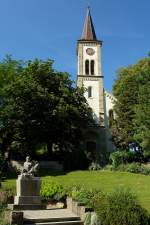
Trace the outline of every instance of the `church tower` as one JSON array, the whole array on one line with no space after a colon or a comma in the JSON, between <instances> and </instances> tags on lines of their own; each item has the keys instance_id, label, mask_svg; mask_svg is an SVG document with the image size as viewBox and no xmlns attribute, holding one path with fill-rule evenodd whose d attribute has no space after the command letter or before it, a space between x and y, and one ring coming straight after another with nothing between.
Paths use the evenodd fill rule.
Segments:
<instances>
[{"instance_id":1,"label":"church tower","mask_svg":"<svg viewBox=\"0 0 150 225\"><path fill-rule=\"evenodd\" d=\"M87 101L92 109L94 118L97 124L93 127L89 127L89 129L85 131L85 138L84 149L92 155L96 154L95 155L95 160L99 160L99 162L104 163L107 150L107 133L105 125L105 98L104 93L103 80L101 60L101 55L102 41L97 39L90 11L90 8L88 8L85 20L82 34L80 40L78 40L77 45L78 70L77 79L77 86L86 88L84 94Z\"/></svg>"},{"instance_id":2,"label":"church tower","mask_svg":"<svg viewBox=\"0 0 150 225\"><path fill-rule=\"evenodd\" d=\"M105 122L104 113L104 96L103 79L101 65L101 55L102 41L101 41L97 39L94 27L91 16L90 9L89 7L87 10L87 14L85 20L82 34L80 40L78 40L77 45L78 70L77 81L77 86L79 87L83 87L86 89L85 93L85 97L93 111L93 115L96 122L99 127L104 126L104 120Z\"/></svg>"}]
</instances>

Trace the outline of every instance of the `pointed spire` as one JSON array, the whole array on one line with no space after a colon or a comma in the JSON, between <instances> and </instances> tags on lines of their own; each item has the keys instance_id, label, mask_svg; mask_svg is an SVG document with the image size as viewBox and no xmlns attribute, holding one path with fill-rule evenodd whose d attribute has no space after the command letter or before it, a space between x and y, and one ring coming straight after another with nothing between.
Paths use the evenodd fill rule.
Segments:
<instances>
[{"instance_id":1,"label":"pointed spire","mask_svg":"<svg viewBox=\"0 0 150 225\"><path fill-rule=\"evenodd\" d=\"M87 12L87 13L84 25L82 34L81 39L82 40L90 40L94 41L92 40L97 40L95 31L94 26L92 20L91 14L90 12L90 8L88 5Z\"/></svg>"}]
</instances>

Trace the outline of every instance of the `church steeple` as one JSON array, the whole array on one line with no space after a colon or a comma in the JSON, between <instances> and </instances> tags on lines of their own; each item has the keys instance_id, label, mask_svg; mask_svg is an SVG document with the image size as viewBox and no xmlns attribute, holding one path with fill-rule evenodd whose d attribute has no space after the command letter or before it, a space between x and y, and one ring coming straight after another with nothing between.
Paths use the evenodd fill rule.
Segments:
<instances>
[{"instance_id":1,"label":"church steeple","mask_svg":"<svg viewBox=\"0 0 150 225\"><path fill-rule=\"evenodd\" d=\"M104 101L103 82L103 78L101 64L101 58L102 54L101 53L102 41L101 41L97 39L92 20L90 10L90 8L88 7L83 30L81 38L77 43L77 49L78 65L78 69L77 86L79 87L83 87L88 91L85 91L84 95L93 111L93 114L97 124L101 126L105 125L104 124Z\"/></svg>"},{"instance_id":2,"label":"church steeple","mask_svg":"<svg viewBox=\"0 0 150 225\"><path fill-rule=\"evenodd\" d=\"M97 40L95 31L91 15L90 11L90 7L88 7L86 16L83 29L82 35L80 40L94 41Z\"/></svg>"}]
</instances>

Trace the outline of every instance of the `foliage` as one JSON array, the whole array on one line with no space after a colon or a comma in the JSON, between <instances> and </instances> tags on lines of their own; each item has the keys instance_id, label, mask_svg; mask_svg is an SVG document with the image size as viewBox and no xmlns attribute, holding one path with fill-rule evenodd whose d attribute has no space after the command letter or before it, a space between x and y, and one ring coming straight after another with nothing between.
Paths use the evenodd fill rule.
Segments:
<instances>
[{"instance_id":1,"label":"foliage","mask_svg":"<svg viewBox=\"0 0 150 225\"><path fill-rule=\"evenodd\" d=\"M117 168L120 164L124 164L134 161L134 160L136 157L134 152L121 151L117 151L110 154L110 160L112 164L113 168Z\"/></svg>"},{"instance_id":2,"label":"foliage","mask_svg":"<svg viewBox=\"0 0 150 225\"><path fill-rule=\"evenodd\" d=\"M60 184L50 180L49 180L42 182L41 192L41 196L45 199L51 199L58 200L62 199L66 197L66 194L62 185L60 185Z\"/></svg>"},{"instance_id":3,"label":"foliage","mask_svg":"<svg viewBox=\"0 0 150 225\"><path fill-rule=\"evenodd\" d=\"M82 186L76 186L72 188L71 195L69 195L73 198L72 199L77 201L81 203L85 203L83 204L87 207L93 208L93 199L102 194L103 193L99 190L95 189L89 189L89 190L86 188Z\"/></svg>"},{"instance_id":4,"label":"foliage","mask_svg":"<svg viewBox=\"0 0 150 225\"><path fill-rule=\"evenodd\" d=\"M0 154L0 181L1 183L2 176L3 164L3 157L1 156L1 152Z\"/></svg>"},{"instance_id":5,"label":"foliage","mask_svg":"<svg viewBox=\"0 0 150 225\"><path fill-rule=\"evenodd\" d=\"M140 61L136 64L122 69L118 71L118 75L115 83L113 89L113 93L116 99L115 106L116 120L113 121L112 128L113 139L117 148L121 149L125 149L127 150L131 148L135 150L142 150L146 156L150 150L150 138L149 140L150 132L150 90L149 92L150 86L150 56Z\"/></svg>"},{"instance_id":6,"label":"foliage","mask_svg":"<svg viewBox=\"0 0 150 225\"><path fill-rule=\"evenodd\" d=\"M147 159L143 156L142 152L138 151L117 151L112 153L111 152L109 159L113 167L115 168L121 164L124 164L128 163L137 162L141 163L146 161Z\"/></svg>"},{"instance_id":7,"label":"foliage","mask_svg":"<svg viewBox=\"0 0 150 225\"><path fill-rule=\"evenodd\" d=\"M9 213L8 210L5 208L2 209L0 213L0 224L2 224L2 225L10 225L10 221L9 221ZM6 213L8 213L6 214ZM8 214L8 215L7 214Z\"/></svg>"},{"instance_id":8,"label":"foliage","mask_svg":"<svg viewBox=\"0 0 150 225\"><path fill-rule=\"evenodd\" d=\"M149 175L150 173L150 168L149 168L145 166L140 162L136 162L139 161L141 161L140 158L143 159L143 157L138 153L140 152L134 152L122 151L118 151L110 154L110 159L112 166L111 170L116 170L121 171L135 173L140 173L145 175Z\"/></svg>"},{"instance_id":9,"label":"foliage","mask_svg":"<svg viewBox=\"0 0 150 225\"><path fill-rule=\"evenodd\" d=\"M0 224L7 225L9 225L10 224L8 220L9 220L9 216L6 215L6 213L9 214L9 212L7 210L7 203L10 203L10 199L12 196L12 190L10 189L6 189L4 190L0 190Z\"/></svg>"},{"instance_id":10,"label":"foliage","mask_svg":"<svg viewBox=\"0 0 150 225\"><path fill-rule=\"evenodd\" d=\"M150 218L148 212L140 206L135 196L128 190L117 189L117 190L108 195L100 195L99 198L94 199L94 207L99 219L101 224L104 225L113 225L115 224L120 225L124 224L125 225L149 225L150 223Z\"/></svg>"},{"instance_id":11,"label":"foliage","mask_svg":"<svg viewBox=\"0 0 150 225\"><path fill-rule=\"evenodd\" d=\"M122 171L126 172L137 173L145 175L150 175L150 168L140 163L133 162L135 163L125 164L121 164L115 169L118 171Z\"/></svg>"},{"instance_id":12,"label":"foliage","mask_svg":"<svg viewBox=\"0 0 150 225\"><path fill-rule=\"evenodd\" d=\"M16 191L14 187L5 187L7 188L2 187L0 190L0 201L2 205L6 205L6 203L12 203L15 195Z\"/></svg>"},{"instance_id":13,"label":"foliage","mask_svg":"<svg viewBox=\"0 0 150 225\"><path fill-rule=\"evenodd\" d=\"M64 159L63 165L65 170L69 171L76 170L84 170L88 168L89 162L86 156L86 155L83 150L77 150L75 151L74 151L70 153L67 154Z\"/></svg>"},{"instance_id":14,"label":"foliage","mask_svg":"<svg viewBox=\"0 0 150 225\"><path fill-rule=\"evenodd\" d=\"M33 61L29 61L21 64L20 63L9 58L9 61L7 60L1 63L1 68L0 79L4 76L5 68L6 66L6 79L12 77L7 84L2 80L2 85L0 111L0 131L2 139L1 139L3 150L8 152L13 151L13 155L21 155L23 156L27 154L33 155L39 147L39 145L46 145L50 156L52 154L53 144L58 146L59 151L68 151L76 149L84 138L83 131L89 124L93 122L91 110L88 105L83 95L84 89L74 88L70 76L66 73L58 72L53 69L53 61L51 60L42 61L37 59ZM11 76L8 67L11 67Z\"/></svg>"}]
</instances>

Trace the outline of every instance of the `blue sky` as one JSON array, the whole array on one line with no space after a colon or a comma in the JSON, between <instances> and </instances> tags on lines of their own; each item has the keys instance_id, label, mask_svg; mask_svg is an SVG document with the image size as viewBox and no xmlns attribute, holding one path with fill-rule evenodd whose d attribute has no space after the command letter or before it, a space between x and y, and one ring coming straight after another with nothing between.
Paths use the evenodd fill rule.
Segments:
<instances>
[{"instance_id":1,"label":"blue sky","mask_svg":"<svg viewBox=\"0 0 150 225\"><path fill-rule=\"evenodd\" d=\"M147 55L150 50L150 0L81 0L0 0L0 60L7 54L11 54L14 58L27 60L37 58L43 59L50 58L55 60L54 66L57 70L70 72L73 80L76 80L77 69L76 48L76 42L80 37L82 30L85 17L87 4L90 3L92 16L96 32L98 39L103 40L102 60L103 66L103 71L105 88L111 92L113 83L116 76L116 71L120 68L135 63L140 59L147 56Z\"/></svg>"}]
</instances>

